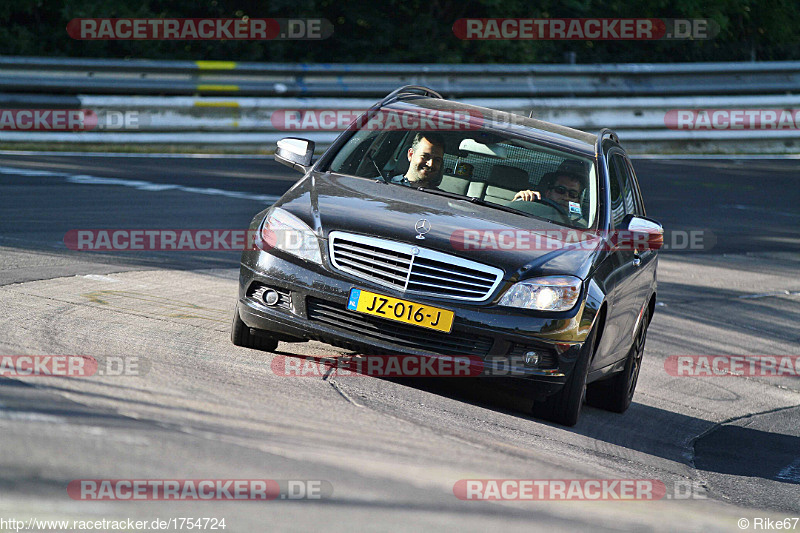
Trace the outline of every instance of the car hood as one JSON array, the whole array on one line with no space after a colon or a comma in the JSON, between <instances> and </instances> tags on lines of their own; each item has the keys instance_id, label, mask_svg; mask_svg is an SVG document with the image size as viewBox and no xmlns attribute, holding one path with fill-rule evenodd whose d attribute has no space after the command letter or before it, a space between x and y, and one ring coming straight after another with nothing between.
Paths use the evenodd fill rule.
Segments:
<instances>
[{"instance_id":1,"label":"car hood","mask_svg":"<svg viewBox=\"0 0 800 533\"><path fill-rule=\"evenodd\" d=\"M291 212L308 224L327 245L328 234L333 231L342 231L407 243L502 268L508 281L543 275L568 274L586 279L596 261L603 240L591 234L588 239L585 231L573 230L539 219L416 190L408 187L366 179L327 173L323 174L312 172L293 187L276 205ZM415 225L424 218L430 225L430 231L424 234L424 239L418 239ZM576 235L583 241L575 244Z\"/></svg>"}]
</instances>

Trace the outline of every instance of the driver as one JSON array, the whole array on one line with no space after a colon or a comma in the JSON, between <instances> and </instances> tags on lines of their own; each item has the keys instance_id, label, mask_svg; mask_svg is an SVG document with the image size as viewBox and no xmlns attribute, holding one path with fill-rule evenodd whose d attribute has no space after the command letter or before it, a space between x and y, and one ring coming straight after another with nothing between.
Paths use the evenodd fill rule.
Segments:
<instances>
[{"instance_id":1,"label":"driver","mask_svg":"<svg viewBox=\"0 0 800 533\"><path fill-rule=\"evenodd\" d=\"M439 134L428 132L419 132L415 136L407 155L409 162L409 168L405 175L398 175L392 178L391 182L413 187L419 187L434 188L438 186L442 179L443 158L445 145L443 137Z\"/></svg>"},{"instance_id":2,"label":"driver","mask_svg":"<svg viewBox=\"0 0 800 533\"><path fill-rule=\"evenodd\" d=\"M521 200L528 201L544 200L548 203L562 209L564 214L570 214L577 209L579 213L582 192L585 188L585 174L579 171L584 168L582 162L566 160L562 163L557 171L551 176L546 175L542 181L545 188L543 193L531 190L520 191L514 196L513 201Z\"/></svg>"}]
</instances>

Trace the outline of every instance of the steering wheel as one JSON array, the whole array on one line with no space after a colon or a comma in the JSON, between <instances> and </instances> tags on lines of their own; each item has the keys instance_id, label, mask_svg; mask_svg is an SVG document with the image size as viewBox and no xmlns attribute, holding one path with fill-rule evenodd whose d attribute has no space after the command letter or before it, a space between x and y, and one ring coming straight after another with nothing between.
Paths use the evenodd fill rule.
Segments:
<instances>
[{"instance_id":1,"label":"steering wheel","mask_svg":"<svg viewBox=\"0 0 800 533\"><path fill-rule=\"evenodd\" d=\"M561 217L564 224L570 226L574 224L571 218L567 213L563 206L552 200L548 198L542 198L534 200L534 202L547 206L555 210L557 214Z\"/></svg>"},{"instance_id":2,"label":"steering wheel","mask_svg":"<svg viewBox=\"0 0 800 533\"><path fill-rule=\"evenodd\" d=\"M563 206L548 198L543 197L534 200L534 202L539 203L555 208L558 212L564 216L567 216Z\"/></svg>"}]
</instances>

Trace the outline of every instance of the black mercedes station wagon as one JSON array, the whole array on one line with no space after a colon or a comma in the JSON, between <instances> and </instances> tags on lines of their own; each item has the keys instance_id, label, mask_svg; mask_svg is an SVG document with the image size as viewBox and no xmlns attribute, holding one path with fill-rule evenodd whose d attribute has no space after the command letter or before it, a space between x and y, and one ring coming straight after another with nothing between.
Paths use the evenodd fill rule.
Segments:
<instances>
[{"instance_id":1,"label":"black mercedes station wagon","mask_svg":"<svg viewBox=\"0 0 800 533\"><path fill-rule=\"evenodd\" d=\"M533 415L565 425L575 425L583 402L620 413L630 405L641 365L647 328L655 310L657 251L664 239L661 225L647 218L633 167L615 133L605 128L596 135L505 112L448 101L429 88L408 85L393 92L353 122L315 163L313 142L295 137L280 140L274 158L305 175L284 196L252 219L253 249L242 254L239 293L232 326L233 344L273 352L279 343L316 340L368 354L445 359L464 357L482 364L482 377L533 400Z\"/></svg>"}]
</instances>

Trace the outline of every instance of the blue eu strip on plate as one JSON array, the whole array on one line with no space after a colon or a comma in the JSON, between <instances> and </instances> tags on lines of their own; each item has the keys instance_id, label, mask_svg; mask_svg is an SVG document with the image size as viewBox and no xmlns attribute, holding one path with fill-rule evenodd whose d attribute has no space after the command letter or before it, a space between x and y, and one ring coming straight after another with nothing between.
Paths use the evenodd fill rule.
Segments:
<instances>
[{"instance_id":1,"label":"blue eu strip on plate","mask_svg":"<svg viewBox=\"0 0 800 533\"><path fill-rule=\"evenodd\" d=\"M350 310L356 310L361 291L358 289L351 289L351 291L347 307Z\"/></svg>"}]
</instances>

